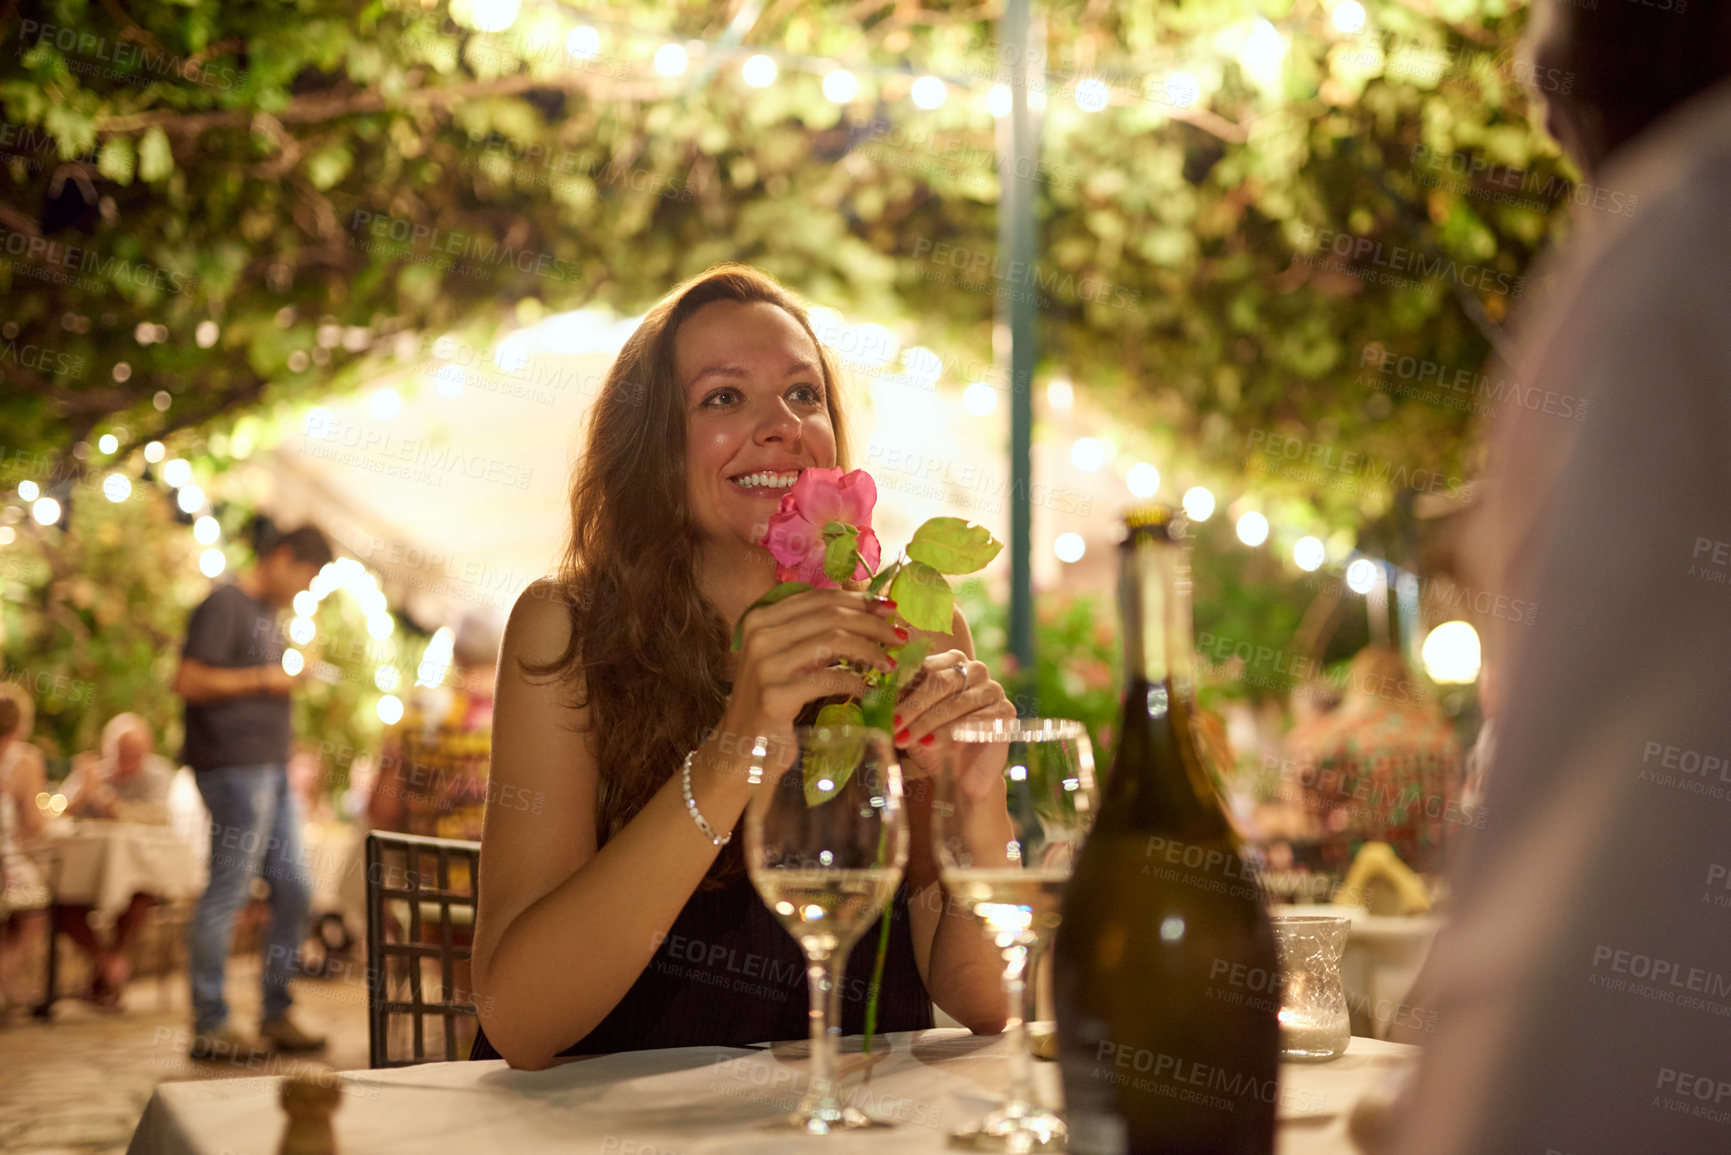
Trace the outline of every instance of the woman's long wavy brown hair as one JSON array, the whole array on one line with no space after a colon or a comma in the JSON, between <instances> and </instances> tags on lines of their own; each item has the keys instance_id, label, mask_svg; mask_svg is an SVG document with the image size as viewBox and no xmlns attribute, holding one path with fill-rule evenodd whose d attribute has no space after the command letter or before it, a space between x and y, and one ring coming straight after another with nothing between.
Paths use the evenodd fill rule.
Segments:
<instances>
[{"instance_id":1,"label":"woman's long wavy brown hair","mask_svg":"<svg viewBox=\"0 0 1731 1155\"><path fill-rule=\"evenodd\" d=\"M685 388L676 369L676 339L681 323L712 302L768 303L785 310L813 339L824 380L828 414L834 428L838 466L847 467L848 447L835 365L811 326L805 305L767 274L743 264L722 264L678 286L649 312L625 344L609 371L589 418L585 446L571 481L569 538L555 584L570 611L571 638L563 654L545 666L525 666L531 674L557 677L573 686L573 705L587 707L599 773L596 815L598 844L618 834L719 722L729 694L727 667L733 625L700 595L696 574L697 540L687 503ZM712 887L743 870L741 839L735 838L718 858L704 886Z\"/></svg>"}]
</instances>

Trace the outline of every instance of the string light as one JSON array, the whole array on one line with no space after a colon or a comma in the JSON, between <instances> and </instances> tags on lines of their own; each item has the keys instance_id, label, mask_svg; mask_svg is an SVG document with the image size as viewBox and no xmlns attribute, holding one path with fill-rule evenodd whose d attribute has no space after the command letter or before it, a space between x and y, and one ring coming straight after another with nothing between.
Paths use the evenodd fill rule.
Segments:
<instances>
[{"instance_id":1,"label":"string light","mask_svg":"<svg viewBox=\"0 0 1731 1155\"><path fill-rule=\"evenodd\" d=\"M826 98L836 104L846 104L853 100L859 89L858 81L854 74L844 69L833 69L825 75L822 82L822 90Z\"/></svg>"},{"instance_id":2,"label":"string light","mask_svg":"<svg viewBox=\"0 0 1731 1155\"><path fill-rule=\"evenodd\" d=\"M61 505L55 498L43 496L35 500L31 507L32 516L37 523L44 526L50 526L55 524L59 521L61 514Z\"/></svg>"},{"instance_id":3,"label":"string light","mask_svg":"<svg viewBox=\"0 0 1731 1155\"><path fill-rule=\"evenodd\" d=\"M105 455L112 455L119 449L119 440L112 433L101 435L98 442L98 450Z\"/></svg>"},{"instance_id":4,"label":"string light","mask_svg":"<svg viewBox=\"0 0 1731 1155\"><path fill-rule=\"evenodd\" d=\"M658 48L654 55L653 66L658 74L668 77L676 77L684 73L688 67L689 59L686 49L679 44L667 43Z\"/></svg>"},{"instance_id":5,"label":"string light","mask_svg":"<svg viewBox=\"0 0 1731 1155\"><path fill-rule=\"evenodd\" d=\"M191 480L192 468L189 462L180 458L175 458L164 464L162 474L164 482L171 488L177 489L185 485Z\"/></svg>"},{"instance_id":6,"label":"string light","mask_svg":"<svg viewBox=\"0 0 1731 1155\"><path fill-rule=\"evenodd\" d=\"M1261 545L1268 538L1269 526L1267 518L1259 512L1251 511L1241 515L1236 524L1236 534L1244 544L1251 546Z\"/></svg>"},{"instance_id":7,"label":"string light","mask_svg":"<svg viewBox=\"0 0 1731 1155\"><path fill-rule=\"evenodd\" d=\"M131 480L123 474L117 473L111 473L104 479L102 490L105 497L112 503L122 503L130 496L131 488Z\"/></svg>"},{"instance_id":8,"label":"string light","mask_svg":"<svg viewBox=\"0 0 1731 1155\"><path fill-rule=\"evenodd\" d=\"M1440 624L1427 636L1421 648L1421 659L1427 674L1435 682L1441 684L1470 684L1479 677L1482 664L1482 654L1480 640L1474 627L1466 621L1456 620Z\"/></svg>"},{"instance_id":9,"label":"string light","mask_svg":"<svg viewBox=\"0 0 1731 1155\"><path fill-rule=\"evenodd\" d=\"M38 484L31 480L23 480L16 486L16 491L20 499L26 502L34 502L40 495Z\"/></svg>"},{"instance_id":10,"label":"string light","mask_svg":"<svg viewBox=\"0 0 1731 1155\"><path fill-rule=\"evenodd\" d=\"M1012 112L1013 100L1012 93L1008 85L1000 84L995 84L988 93L987 102L988 111L996 118L1002 118L1008 116Z\"/></svg>"},{"instance_id":11,"label":"string light","mask_svg":"<svg viewBox=\"0 0 1731 1155\"><path fill-rule=\"evenodd\" d=\"M998 390L984 382L973 382L966 387L963 394L963 404L966 411L975 416L987 416L996 409L998 402Z\"/></svg>"},{"instance_id":12,"label":"string light","mask_svg":"<svg viewBox=\"0 0 1731 1155\"><path fill-rule=\"evenodd\" d=\"M947 87L943 81L936 76L921 76L913 83L910 94L911 99L915 106L926 111L932 111L942 106L947 98Z\"/></svg>"},{"instance_id":13,"label":"string light","mask_svg":"<svg viewBox=\"0 0 1731 1155\"><path fill-rule=\"evenodd\" d=\"M1086 553L1086 541L1078 534L1071 531L1058 535L1054 543L1054 553L1062 562L1071 563L1079 561Z\"/></svg>"},{"instance_id":14,"label":"string light","mask_svg":"<svg viewBox=\"0 0 1731 1155\"><path fill-rule=\"evenodd\" d=\"M1161 478L1159 470L1150 463L1140 462L1132 466L1128 472L1126 479L1127 486L1134 496L1145 499L1151 498L1157 493Z\"/></svg>"},{"instance_id":15,"label":"string light","mask_svg":"<svg viewBox=\"0 0 1731 1155\"><path fill-rule=\"evenodd\" d=\"M165 455L165 446L159 441L152 441L145 446L144 456L147 463L154 464L160 463Z\"/></svg>"},{"instance_id":16,"label":"string light","mask_svg":"<svg viewBox=\"0 0 1731 1155\"><path fill-rule=\"evenodd\" d=\"M177 497L177 502L180 509L187 514L197 513L205 504L205 495L201 488L195 484L188 483L180 488Z\"/></svg>"},{"instance_id":17,"label":"string light","mask_svg":"<svg viewBox=\"0 0 1731 1155\"><path fill-rule=\"evenodd\" d=\"M1206 521L1214 513L1216 502L1213 493L1205 487L1197 486L1186 491L1182 499L1182 506L1189 519L1199 522Z\"/></svg>"},{"instance_id":18,"label":"string light","mask_svg":"<svg viewBox=\"0 0 1731 1155\"><path fill-rule=\"evenodd\" d=\"M1071 458L1073 466L1084 472L1095 472L1105 465L1107 457L1107 449L1103 443L1093 437L1083 437L1076 440L1071 447Z\"/></svg>"},{"instance_id":19,"label":"string light","mask_svg":"<svg viewBox=\"0 0 1731 1155\"><path fill-rule=\"evenodd\" d=\"M1073 98L1078 108L1085 112L1097 112L1106 108L1110 98L1110 89L1104 82L1096 78L1086 78L1076 85Z\"/></svg>"},{"instance_id":20,"label":"string light","mask_svg":"<svg viewBox=\"0 0 1731 1155\"><path fill-rule=\"evenodd\" d=\"M774 82L778 71L775 61L765 54L758 54L747 58L742 67L742 74L745 81L750 87L761 88L767 87Z\"/></svg>"},{"instance_id":21,"label":"string light","mask_svg":"<svg viewBox=\"0 0 1731 1155\"><path fill-rule=\"evenodd\" d=\"M567 54L575 60L583 61L591 59L598 55L600 50L600 37L597 30L587 25L580 25L572 30L567 36L566 45Z\"/></svg>"},{"instance_id":22,"label":"string light","mask_svg":"<svg viewBox=\"0 0 1731 1155\"><path fill-rule=\"evenodd\" d=\"M1368 559L1359 558L1349 564L1345 577L1346 583L1351 590L1362 595L1368 594L1375 586L1378 573L1378 566Z\"/></svg>"},{"instance_id":23,"label":"string light","mask_svg":"<svg viewBox=\"0 0 1731 1155\"><path fill-rule=\"evenodd\" d=\"M204 550L200 557L199 567L201 572L208 578L214 578L220 575L226 567L226 557L220 549L214 547Z\"/></svg>"},{"instance_id":24,"label":"string light","mask_svg":"<svg viewBox=\"0 0 1731 1155\"><path fill-rule=\"evenodd\" d=\"M1294 560L1299 568L1307 572L1313 572L1321 566L1326 556L1325 544L1315 536L1305 536L1294 545Z\"/></svg>"},{"instance_id":25,"label":"string light","mask_svg":"<svg viewBox=\"0 0 1731 1155\"><path fill-rule=\"evenodd\" d=\"M1359 0L1343 0L1334 9L1331 15L1331 21L1335 29L1347 35L1353 35L1362 30L1366 21L1366 12Z\"/></svg>"}]
</instances>

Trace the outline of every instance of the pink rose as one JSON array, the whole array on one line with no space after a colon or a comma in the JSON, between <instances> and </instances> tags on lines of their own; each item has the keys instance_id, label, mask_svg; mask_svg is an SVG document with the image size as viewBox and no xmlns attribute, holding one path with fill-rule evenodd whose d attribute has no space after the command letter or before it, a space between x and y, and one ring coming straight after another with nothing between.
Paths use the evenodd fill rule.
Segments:
<instances>
[{"instance_id":1,"label":"pink rose","mask_svg":"<svg viewBox=\"0 0 1731 1155\"><path fill-rule=\"evenodd\" d=\"M805 468L789 492L782 497L777 512L771 516L763 542L777 562L777 581L802 581L818 588L838 588L823 570L825 547L822 530L831 522L840 522L858 528L857 550L863 562L852 575L860 581L870 577L880 563L881 547L869 523L876 498L875 481L862 469L844 475L839 467L827 469Z\"/></svg>"}]
</instances>

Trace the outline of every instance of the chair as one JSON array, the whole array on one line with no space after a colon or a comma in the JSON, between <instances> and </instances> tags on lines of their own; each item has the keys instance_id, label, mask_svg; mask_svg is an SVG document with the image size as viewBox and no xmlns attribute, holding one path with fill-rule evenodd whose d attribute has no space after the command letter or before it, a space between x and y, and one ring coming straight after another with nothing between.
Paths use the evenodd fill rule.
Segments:
<instances>
[{"instance_id":1,"label":"chair","mask_svg":"<svg viewBox=\"0 0 1731 1155\"><path fill-rule=\"evenodd\" d=\"M372 1069L407 1066L429 1061L458 1059L458 1022L478 1018L471 991L458 989L458 963L467 978L478 889L480 843L376 831L369 834L365 843L368 986L369 1063ZM408 1019L409 1056L391 1055L393 1020ZM427 1019L442 1020L443 1056L428 1056ZM428 966L436 972L429 982L423 972Z\"/></svg>"}]
</instances>

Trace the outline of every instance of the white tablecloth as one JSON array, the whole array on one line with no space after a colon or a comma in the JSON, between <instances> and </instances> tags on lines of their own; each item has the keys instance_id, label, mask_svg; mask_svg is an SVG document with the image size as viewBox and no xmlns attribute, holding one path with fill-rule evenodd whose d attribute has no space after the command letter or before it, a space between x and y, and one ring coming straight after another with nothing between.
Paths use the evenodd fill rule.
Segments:
<instances>
[{"instance_id":1,"label":"white tablecloth","mask_svg":"<svg viewBox=\"0 0 1731 1155\"><path fill-rule=\"evenodd\" d=\"M542 1072L511 1071L503 1061L429 1064L411 1068L331 1074L346 1089L334 1118L339 1155L444 1155L536 1155L540 1152L616 1152L620 1155L773 1155L814 1150L818 1144L800 1135L768 1132L762 1128L789 1109L804 1091L805 1043L751 1049L710 1047L622 1053L571 1062ZM1006 1041L953 1028L883 1036L873 1047L877 1061L869 1088L860 1083L856 1039L843 1042L843 1063L857 1065L843 1081L843 1096L877 1118L899 1121L899 1126L858 1131L824 1141L823 1148L851 1152L943 1152L950 1128L978 1118L993 1106L1009 1071ZM268 1077L159 1084L133 1136L128 1155L275 1155L286 1119L278 1101L281 1077L309 1070L291 1059L272 1059ZM1280 1155L1345 1155L1355 1150L1346 1136L1346 1115L1362 1092L1412 1060L1416 1048L1354 1037L1346 1055L1329 1063L1282 1065ZM1036 1086L1043 1101L1059 1102L1056 1064L1036 1063Z\"/></svg>"},{"instance_id":2,"label":"white tablecloth","mask_svg":"<svg viewBox=\"0 0 1731 1155\"><path fill-rule=\"evenodd\" d=\"M105 821L81 821L73 825L52 825L44 854L47 864L46 875L57 903L92 906L100 918L110 920L125 909L135 891L167 899L195 897L204 889L205 873L194 847L169 826Z\"/></svg>"}]
</instances>

